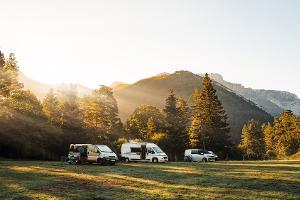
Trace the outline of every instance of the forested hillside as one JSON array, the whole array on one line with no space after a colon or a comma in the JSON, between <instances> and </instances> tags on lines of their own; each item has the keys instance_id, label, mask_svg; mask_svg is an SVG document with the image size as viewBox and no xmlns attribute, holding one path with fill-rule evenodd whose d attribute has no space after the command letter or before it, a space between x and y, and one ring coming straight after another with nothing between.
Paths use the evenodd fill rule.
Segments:
<instances>
[{"instance_id":1,"label":"forested hillside","mask_svg":"<svg viewBox=\"0 0 300 200\"><path fill-rule=\"evenodd\" d=\"M114 92L116 98L118 102L121 120L125 121L135 108L142 104L147 104L156 106L159 108L163 108L165 102L164 101L168 93L169 89L173 89L177 96L181 96L189 102L192 94L195 88L201 89L201 85L203 78L200 76L187 71L178 71L172 74L164 74L141 80L133 84L116 88ZM265 122L272 121L272 116L263 110L259 108L252 102L242 97L237 95L233 92L229 91L219 83L213 82L214 86L217 91L217 95L222 103L229 118L231 140L235 143L239 143L242 128L245 123L252 118L260 122Z\"/></svg>"},{"instance_id":2,"label":"forested hillside","mask_svg":"<svg viewBox=\"0 0 300 200\"><path fill-rule=\"evenodd\" d=\"M107 144L118 153L121 144L131 139L156 143L163 148L171 160L177 161L183 159L182 154L185 148L201 148L213 150L218 153L220 158L240 158L239 155L243 154L244 158L252 159L271 158L289 156L298 152L299 144L299 118L290 111L283 112L280 118L276 118L273 125L271 116L252 102L236 94L217 82L212 81L206 73L204 77L185 71L179 71L172 74L162 74L139 81L133 84L116 84L114 89L106 86L101 86L85 95L79 95L76 85L69 85L65 88L48 91L41 102L34 93L26 88L19 80L19 67L14 54L10 54L6 59L0 51L0 157L43 159L59 159L61 155L66 155L70 144L77 143ZM35 88L44 86L39 84ZM31 81L34 86L37 82Z\"/></svg>"}]
</instances>

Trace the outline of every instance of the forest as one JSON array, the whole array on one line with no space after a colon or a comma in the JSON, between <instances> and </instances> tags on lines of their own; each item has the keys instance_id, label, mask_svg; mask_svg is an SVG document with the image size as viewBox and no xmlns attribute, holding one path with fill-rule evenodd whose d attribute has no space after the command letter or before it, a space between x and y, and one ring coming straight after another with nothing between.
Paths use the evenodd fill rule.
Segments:
<instances>
[{"instance_id":1,"label":"forest","mask_svg":"<svg viewBox=\"0 0 300 200\"><path fill-rule=\"evenodd\" d=\"M119 116L118 104L112 88L105 86L101 86L90 94L83 97L79 96L75 87L68 91L58 91L50 90L41 102L31 90L25 90L23 84L18 81L19 69L15 55L11 53L7 58L0 51L0 157L27 159L58 160L68 152L69 144L78 143L107 144L118 153L121 143L131 140L147 141L157 143L168 155L170 160L178 161L183 159L183 152L185 148L201 148L215 151L223 159L270 159L283 158L297 153L300 146L300 117L295 115L290 110L285 110L281 115L266 123L262 123L254 118L248 120L241 131L241 140L239 144L233 143L230 134L230 125L228 121L228 116L219 98L212 81L207 74L203 77L201 89L195 88L189 100L177 95L173 89L169 87L169 93L165 94L164 108L160 109L152 105L142 104L135 108L126 121L122 122Z\"/></svg>"}]
</instances>

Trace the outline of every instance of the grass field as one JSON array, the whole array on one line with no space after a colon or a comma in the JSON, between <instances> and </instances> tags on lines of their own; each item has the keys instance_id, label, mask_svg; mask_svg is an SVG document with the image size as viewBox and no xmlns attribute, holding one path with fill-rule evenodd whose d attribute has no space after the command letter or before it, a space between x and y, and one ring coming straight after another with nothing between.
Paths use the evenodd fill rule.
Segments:
<instances>
[{"instance_id":1,"label":"grass field","mask_svg":"<svg viewBox=\"0 0 300 200\"><path fill-rule=\"evenodd\" d=\"M255 162L227 162L205 163L170 163L162 164L140 163L118 164L114 166L80 165L82 166L69 165L62 162L20 161L0 161L0 199L296 199L300 200L300 161L277 161Z\"/></svg>"}]
</instances>

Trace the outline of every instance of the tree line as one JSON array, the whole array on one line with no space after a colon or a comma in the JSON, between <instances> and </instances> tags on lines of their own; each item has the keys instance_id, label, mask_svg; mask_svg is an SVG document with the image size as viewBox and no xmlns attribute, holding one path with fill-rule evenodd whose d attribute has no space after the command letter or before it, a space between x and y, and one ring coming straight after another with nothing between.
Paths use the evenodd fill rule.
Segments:
<instances>
[{"instance_id":1,"label":"tree line","mask_svg":"<svg viewBox=\"0 0 300 200\"><path fill-rule=\"evenodd\" d=\"M256 122L252 119L245 124L242 131L241 142L239 147L242 152L244 159L268 159L285 158L294 154L298 152L300 148L300 117L293 114L293 112L289 110L285 110L279 117L275 118L273 123L262 124L262 125Z\"/></svg>"},{"instance_id":2,"label":"tree line","mask_svg":"<svg viewBox=\"0 0 300 200\"><path fill-rule=\"evenodd\" d=\"M233 158L240 150L246 158L261 158L266 155L270 156L274 154L279 155L295 152L300 141L296 139L286 139L295 133L288 126L291 120L295 120L295 130L299 130L299 118L293 117L286 118L287 114L275 120L274 125L267 124L262 127L252 121L246 124L242 132L242 142L238 149L232 144L229 135L230 131L226 113L216 93L211 80L207 74L203 77L202 90L195 89L189 100L177 96L171 88L167 95L163 110L151 105L141 105L135 109L124 124L120 121L117 101L114 96L112 87L101 86L85 97L79 97L75 86L68 90L50 90L41 102L33 93L25 89L18 79L19 68L14 54L10 54L7 59L0 51L0 156L15 158L48 159L57 159L68 152L69 144L74 143L99 143L108 145L118 152L122 143L131 140L147 141L156 143L162 147L172 160L182 160L184 149L189 148L201 148L215 151L222 158ZM287 134L283 134L283 127L289 130Z\"/></svg>"}]
</instances>

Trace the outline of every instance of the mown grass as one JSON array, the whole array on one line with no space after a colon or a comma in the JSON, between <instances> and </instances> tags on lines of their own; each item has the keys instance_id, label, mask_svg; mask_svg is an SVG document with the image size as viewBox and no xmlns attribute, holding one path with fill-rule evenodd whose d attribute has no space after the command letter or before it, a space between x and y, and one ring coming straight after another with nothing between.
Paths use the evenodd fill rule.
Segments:
<instances>
[{"instance_id":1,"label":"mown grass","mask_svg":"<svg viewBox=\"0 0 300 200\"><path fill-rule=\"evenodd\" d=\"M70 165L60 162L22 161L0 161L0 199L117 199L300 199L300 161L233 162L199 163L170 163L162 164L140 163L118 164L114 166L80 165L82 166Z\"/></svg>"}]
</instances>

